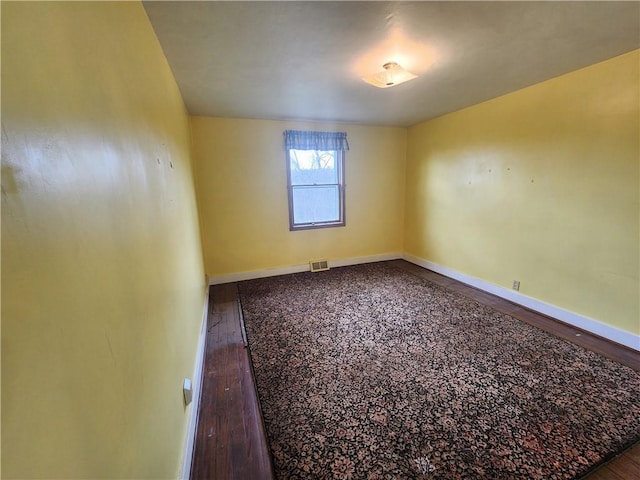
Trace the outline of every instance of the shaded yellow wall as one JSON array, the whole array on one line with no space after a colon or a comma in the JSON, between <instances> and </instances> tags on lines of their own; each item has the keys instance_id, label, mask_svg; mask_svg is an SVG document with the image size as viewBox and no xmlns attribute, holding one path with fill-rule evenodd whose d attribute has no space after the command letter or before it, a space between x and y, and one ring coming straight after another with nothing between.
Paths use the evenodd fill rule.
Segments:
<instances>
[{"instance_id":1,"label":"shaded yellow wall","mask_svg":"<svg viewBox=\"0 0 640 480\"><path fill-rule=\"evenodd\" d=\"M192 136L201 223L202 227L206 270L210 276L303 264L311 259L326 258L330 260L402 252L406 139L406 129L398 128L238 119L191 117ZM346 204L346 227L341 227L290 232L289 227L285 157L282 133L287 129L347 131L350 148L345 158Z\"/></svg>"},{"instance_id":2,"label":"shaded yellow wall","mask_svg":"<svg viewBox=\"0 0 640 480\"><path fill-rule=\"evenodd\" d=\"M95 2L2 3L2 478L176 478L186 432L187 411L182 404L182 378L192 376L204 301L204 276L190 157L188 117L173 78L141 3Z\"/></svg>"},{"instance_id":3,"label":"shaded yellow wall","mask_svg":"<svg viewBox=\"0 0 640 480\"><path fill-rule=\"evenodd\" d=\"M639 133L639 50L412 127L408 134L405 236L405 252L509 289L514 279L521 280L521 293L635 333L640 333L639 287Z\"/></svg>"}]
</instances>

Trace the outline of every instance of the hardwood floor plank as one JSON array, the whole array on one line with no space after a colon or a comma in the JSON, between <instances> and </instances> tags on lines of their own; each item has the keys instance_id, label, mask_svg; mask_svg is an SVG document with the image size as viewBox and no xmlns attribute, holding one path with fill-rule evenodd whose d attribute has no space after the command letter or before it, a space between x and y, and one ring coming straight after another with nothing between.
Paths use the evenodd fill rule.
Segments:
<instances>
[{"instance_id":1,"label":"hardwood floor plank","mask_svg":"<svg viewBox=\"0 0 640 480\"><path fill-rule=\"evenodd\" d=\"M640 442L624 454L626 456L637 463L640 464Z\"/></svg>"},{"instance_id":2,"label":"hardwood floor plank","mask_svg":"<svg viewBox=\"0 0 640 480\"><path fill-rule=\"evenodd\" d=\"M636 461L637 456L640 455L640 442L639 442L598 469L590 475L584 477L584 480L640 480L640 463Z\"/></svg>"},{"instance_id":3,"label":"hardwood floor plank","mask_svg":"<svg viewBox=\"0 0 640 480\"><path fill-rule=\"evenodd\" d=\"M635 480L640 479L640 464L636 463L631 459L623 455L614 461L607 465L607 467L618 475L625 480Z\"/></svg>"},{"instance_id":4,"label":"hardwood floor plank","mask_svg":"<svg viewBox=\"0 0 640 480\"><path fill-rule=\"evenodd\" d=\"M520 320L582 347L591 350L617 362L628 366L640 372L640 353L626 347L541 314L496 296L484 292L455 280L449 279L437 273L425 269L404 260L389 261L391 265L461 294ZM587 477L588 480L640 480L640 444L637 444L624 454L605 465Z\"/></svg>"},{"instance_id":5,"label":"hardwood floor plank","mask_svg":"<svg viewBox=\"0 0 640 480\"><path fill-rule=\"evenodd\" d=\"M212 286L205 349L202 396L192 466L191 480L220 478L229 479L262 479L269 480L274 478L270 455L247 349L244 345L240 326L239 303L236 284ZM578 329L462 283L402 260L388 262L397 267L482 303L518 319L640 371L640 353ZM589 475L587 480L640 480L640 443L624 454Z\"/></svg>"},{"instance_id":6,"label":"hardwood floor plank","mask_svg":"<svg viewBox=\"0 0 640 480\"><path fill-rule=\"evenodd\" d=\"M608 340L552 318L533 311L504 299L487 293L453 279L444 280L446 277L413 264L404 260L394 260L387 263L398 268L430 281L482 303L511 316L573 343L593 351L640 372L640 352Z\"/></svg>"},{"instance_id":7,"label":"hardwood floor plank","mask_svg":"<svg viewBox=\"0 0 640 480\"><path fill-rule=\"evenodd\" d=\"M251 371L248 353L243 341L238 306L237 291L235 283L211 287L210 296L213 301L207 321L207 337L205 343L205 363L201 401L191 473L192 480L217 479L246 479L269 480L273 478L273 470Z\"/></svg>"},{"instance_id":8,"label":"hardwood floor plank","mask_svg":"<svg viewBox=\"0 0 640 480\"><path fill-rule=\"evenodd\" d=\"M614 472L610 470L608 466L604 466L585 478L589 480L625 480Z\"/></svg>"}]
</instances>

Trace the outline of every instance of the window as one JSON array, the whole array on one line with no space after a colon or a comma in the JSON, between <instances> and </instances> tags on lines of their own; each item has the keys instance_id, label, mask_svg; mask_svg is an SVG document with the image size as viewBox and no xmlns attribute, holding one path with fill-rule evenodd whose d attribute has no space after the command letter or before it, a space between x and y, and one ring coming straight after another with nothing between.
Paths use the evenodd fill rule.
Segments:
<instances>
[{"instance_id":1,"label":"window","mask_svg":"<svg viewBox=\"0 0 640 480\"><path fill-rule=\"evenodd\" d=\"M344 151L348 149L345 132L319 132L285 131L285 144L287 165L290 230L341 226L345 226L344 189Z\"/></svg>"}]
</instances>

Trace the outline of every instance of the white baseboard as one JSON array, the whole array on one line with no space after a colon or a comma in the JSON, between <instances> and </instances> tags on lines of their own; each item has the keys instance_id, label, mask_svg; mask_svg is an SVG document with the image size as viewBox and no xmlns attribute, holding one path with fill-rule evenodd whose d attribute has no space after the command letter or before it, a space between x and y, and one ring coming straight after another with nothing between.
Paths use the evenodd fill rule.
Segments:
<instances>
[{"instance_id":1,"label":"white baseboard","mask_svg":"<svg viewBox=\"0 0 640 480\"><path fill-rule=\"evenodd\" d=\"M329 260L330 267L341 267L345 266L362 264L378 262L401 259L403 258L403 254L399 252L392 252L392 253L348 258L335 260Z\"/></svg>"},{"instance_id":2,"label":"white baseboard","mask_svg":"<svg viewBox=\"0 0 640 480\"><path fill-rule=\"evenodd\" d=\"M576 313L522 294L517 292L468 275L409 254L404 254L403 258L407 261L464 283L540 313L630 348L640 351L640 336L633 333L612 326L591 318Z\"/></svg>"},{"instance_id":3,"label":"white baseboard","mask_svg":"<svg viewBox=\"0 0 640 480\"><path fill-rule=\"evenodd\" d=\"M631 332L625 331L602 322L542 301L515 291L488 282L406 253L393 252L392 253L333 260L329 260L330 267L337 267L382 261L394 260L402 258L410 262L459 281L507 300L576 327L633 349L640 352L640 336ZM243 272L209 277L209 285L220 284L308 271L310 266L306 263L295 265Z\"/></svg>"},{"instance_id":4,"label":"white baseboard","mask_svg":"<svg viewBox=\"0 0 640 480\"><path fill-rule=\"evenodd\" d=\"M189 411L187 429L185 441L181 468L179 478L182 480L189 480L191 471L191 465L195 443L195 439L200 400L202 388L204 357L209 301L209 288L207 285L203 310L203 316L199 340L197 349L192 381L193 390L192 403L186 407Z\"/></svg>"},{"instance_id":5,"label":"white baseboard","mask_svg":"<svg viewBox=\"0 0 640 480\"><path fill-rule=\"evenodd\" d=\"M210 285L220 284L247 280L309 271L310 267L308 263L295 265L243 272L224 275L212 276L208 277ZM348 258L335 260L329 260L329 264L330 268L337 267L399 259L403 258L403 254L398 252L391 252L393 253L365 256Z\"/></svg>"}]
</instances>

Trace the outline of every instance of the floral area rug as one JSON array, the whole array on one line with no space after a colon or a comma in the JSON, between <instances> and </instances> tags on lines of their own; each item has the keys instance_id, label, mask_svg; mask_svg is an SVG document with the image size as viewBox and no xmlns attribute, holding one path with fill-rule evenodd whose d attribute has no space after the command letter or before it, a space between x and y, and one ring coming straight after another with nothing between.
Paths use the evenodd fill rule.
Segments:
<instances>
[{"instance_id":1,"label":"floral area rug","mask_svg":"<svg viewBox=\"0 0 640 480\"><path fill-rule=\"evenodd\" d=\"M640 375L631 369L389 265L378 263L241 282L239 289L256 381L277 478L285 479L576 479L640 438Z\"/></svg>"}]
</instances>

